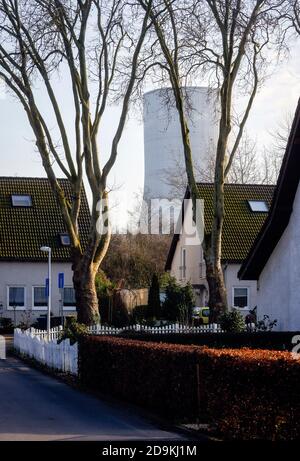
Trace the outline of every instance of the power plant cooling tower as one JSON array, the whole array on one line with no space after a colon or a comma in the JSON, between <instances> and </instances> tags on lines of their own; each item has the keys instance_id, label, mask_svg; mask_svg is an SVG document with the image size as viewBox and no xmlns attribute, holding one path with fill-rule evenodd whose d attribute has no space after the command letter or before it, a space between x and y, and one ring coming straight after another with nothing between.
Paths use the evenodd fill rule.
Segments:
<instances>
[{"instance_id":1,"label":"power plant cooling tower","mask_svg":"<svg viewBox=\"0 0 300 461\"><path fill-rule=\"evenodd\" d=\"M170 183L170 177L174 171L178 177L182 174L183 182L186 177L184 161L183 147L178 113L175 104L173 92L171 88L149 91L144 96L144 144L145 166L144 196L148 198L171 198L172 190ZM211 163L211 159L216 146L218 129L217 92L204 87L186 87L185 92L185 99L186 113L190 134L190 138L197 180L208 181L208 173Z\"/></svg>"}]
</instances>

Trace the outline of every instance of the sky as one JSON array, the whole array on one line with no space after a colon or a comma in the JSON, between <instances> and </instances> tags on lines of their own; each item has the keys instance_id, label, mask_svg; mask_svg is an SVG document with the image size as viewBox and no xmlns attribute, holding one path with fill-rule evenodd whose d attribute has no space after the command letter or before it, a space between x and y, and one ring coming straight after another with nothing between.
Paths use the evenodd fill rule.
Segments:
<instances>
[{"instance_id":1,"label":"sky","mask_svg":"<svg viewBox=\"0 0 300 461\"><path fill-rule=\"evenodd\" d=\"M268 146L271 142L271 135L287 116L294 113L300 93L300 43L292 47L290 58L276 68L256 97L247 125L247 131L252 139L256 140L257 147ZM18 102L0 85L0 176L45 176L43 168L33 140L33 135L24 111ZM119 148L119 155L110 176L109 183L113 190L114 216L123 222L127 216L127 208L133 206L133 197L142 190L144 173L144 155L142 113L130 114ZM107 156L118 117L119 110L118 106L113 106L108 110L100 136L100 152ZM61 76L55 85L56 93L62 102L63 112L69 126L73 123L72 113L70 113L71 101L66 91L67 82ZM38 97L43 108L47 106L45 95L41 91ZM200 87L202 82L197 82Z\"/></svg>"}]
</instances>

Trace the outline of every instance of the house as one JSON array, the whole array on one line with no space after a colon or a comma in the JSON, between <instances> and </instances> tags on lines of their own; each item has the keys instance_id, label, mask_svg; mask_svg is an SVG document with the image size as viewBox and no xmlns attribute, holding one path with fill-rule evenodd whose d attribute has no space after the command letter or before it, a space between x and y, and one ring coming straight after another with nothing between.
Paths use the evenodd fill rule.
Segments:
<instances>
[{"instance_id":1,"label":"house","mask_svg":"<svg viewBox=\"0 0 300 461\"><path fill-rule=\"evenodd\" d=\"M48 255L39 249L43 246L51 246L52 260L52 315L57 316L61 314L60 305L61 293L63 300L63 315L74 314L76 310L72 277L70 254L70 241L63 222L62 216L47 179L41 178L0 177L0 316L10 318L17 324L29 317L32 322L38 317L47 314L47 299L45 287L48 269L47 267ZM79 228L83 238L88 235L90 215L87 199L83 189L82 194L82 205L79 220ZM66 194L67 198L72 199L69 180L59 179L59 183ZM64 273L64 287L62 294L58 287L58 273Z\"/></svg>"},{"instance_id":2,"label":"house","mask_svg":"<svg viewBox=\"0 0 300 461\"><path fill-rule=\"evenodd\" d=\"M225 215L222 242L222 264L228 296L228 306L239 308L246 313L252 308L256 306L257 285L255 280L239 280L237 274L268 214L274 191L274 186L266 185L225 184ZM201 307L208 304L208 285L206 279L206 271L203 253L199 238L191 239L189 235L189 227L186 223L192 223L192 202L188 200L182 219L183 225L180 233L174 234L171 244L166 264L166 268L176 279L182 283L190 282L194 288L196 297L196 304ZM204 205L204 224L206 232L210 232L212 226L213 210L213 200L214 184L200 183L198 189ZM191 198L188 190L184 199Z\"/></svg>"},{"instance_id":3,"label":"house","mask_svg":"<svg viewBox=\"0 0 300 461\"><path fill-rule=\"evenodd\" d=\"M271 320L278 319L277 330L300 330L300 189L299 185L300 175L300 101L299 101L278 180L273 202L268 218L257 237L239 272L241 283L245 280L251 280L257 282L257 302L259 318L269 314Z\"/></svg>"}]
</instances>

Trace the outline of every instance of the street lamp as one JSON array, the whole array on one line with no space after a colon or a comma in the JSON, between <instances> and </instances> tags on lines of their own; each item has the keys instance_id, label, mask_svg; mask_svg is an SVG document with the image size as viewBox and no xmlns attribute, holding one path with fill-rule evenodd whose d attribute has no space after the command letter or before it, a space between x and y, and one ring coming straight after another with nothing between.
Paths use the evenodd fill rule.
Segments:
<instances>
[{"instance_id":1,"label":"street lamp","mask_svg":"<svg viewBox=\"0 0 300 461\"><path fill-rule=\"evenodd\" d=\"M48 300L47 319L47 330L48 342L50 339L50 333L51 325L50 321L51 307L51 248L47 246L43 246L39 249L43 252L44 252L48 253Z\"/></svg>"}]
</instances>

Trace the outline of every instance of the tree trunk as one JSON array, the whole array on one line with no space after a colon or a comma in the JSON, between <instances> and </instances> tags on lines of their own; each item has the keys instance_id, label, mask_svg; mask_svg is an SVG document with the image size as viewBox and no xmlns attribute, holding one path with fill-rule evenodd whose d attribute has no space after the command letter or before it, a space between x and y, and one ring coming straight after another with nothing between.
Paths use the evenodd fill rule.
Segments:
<instances>
[{"instance_id":1,"label":"tree trunk","mask_svg":"<svg viewBox=\"0 0 300 461\"><path fill-rule=\"evenodd\" d=\"M210 318L210 322L217 323L221 314L224 313L227 307L227 294L224 280L224 276L222 268L220 264L214 264L210 262L206 262L206 277L209 289L209 298Z\"/></svg>"},{"instance_id":2,"label":"tree trunk","mask_svg":"<svg viewBox=\"0 0 300 461\"><path fill-rule=\"evenodd\" d=\"M229 135L231 130L231 120L230 116L231 102L231 88L230 81L226 77L221 92L221 116L219 124L219 134L216 156L214 188L213 207L214 214L213 218L211 234L209 239L209 243L204 242L205 249L204 253L206 262L207 280L209 288L209 302L211 321L217 322L220 315L227 310L227 295L221 263L222 253L222 241L224 218L225 214L224 201L225 170L226 166L225 161Z\"/></svg>"},{"instance_id":3,"label":"tree trunk","mask_svg":"<svg viewBox=\"0 0 300 461\"><path fill-rule=\"evenodd\" d=\"M97 234L98 230L89 240L83 254L82 253L80 248L72 248L72 258L73 282L75 293L77 316L77 321L87 325L91 325L99 322L100 318L99 311L99 304L96 290L95 281L96 275L103 260L107 252L111 236L110 226L106 223L108 227L107 232L100 237ZM97 228L96 219L92 227Z\"/></svg>"},{"instance_id":4,"label":"tree trunk","mask_svg":"<svg viewBox=\"0 0 300 461\"><path fill-rule=\"evenodd\" d=\"M77 316L77 322L89 325L96 324L99 320L99 308L97 294L95 284L95 279L99 265L95 265L93 262L92 253L94 245L92 244L88 244L83 255L79 249L72 249L72 258L73 282L75 293Z\"/></svg>"},{"instance_id":5,"label":"tree trunk","mask_svg":"<svg viewBox=\"0 0 300 461\"><path fill-rule=\"evenodd\" d=\"M76 305L77 313L77 321L84 324L89 325L97 323L99 319L99 310L98 299L95 284L95 280L96 272L91 266L85 267L80 263L78 266L74 268L73 277L73 281L75 292Z\"/></svg>"}]
</instances>

